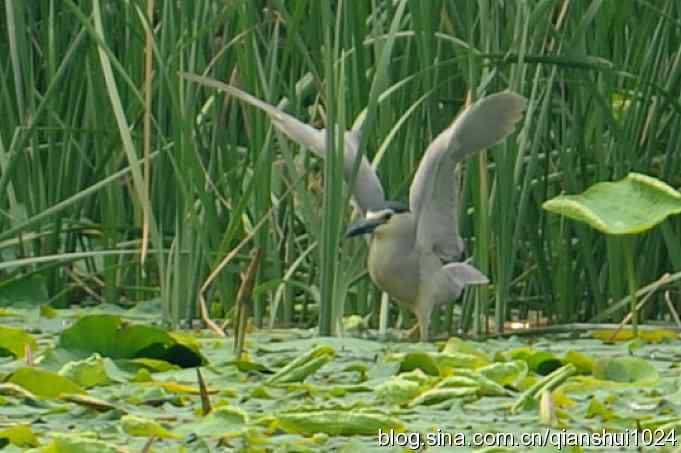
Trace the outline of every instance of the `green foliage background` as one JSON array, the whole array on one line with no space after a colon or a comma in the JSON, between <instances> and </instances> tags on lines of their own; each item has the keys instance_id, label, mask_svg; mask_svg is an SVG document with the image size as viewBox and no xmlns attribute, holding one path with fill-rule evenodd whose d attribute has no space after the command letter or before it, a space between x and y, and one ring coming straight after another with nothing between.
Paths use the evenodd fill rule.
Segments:
<instances>
[{"instance_id":1,"label":"green foliage background","mask_svg":"<svg viewBox=\"0 0 681 453\"><path fill-rule=\"evenodd\" d=\"M489 315L498 329L512 311L522 317L539 310L557 322L589 320L626 295L623 265L617 246L594 231L541 210L542 202L561 192L578 193L596 182L618 179L633 171L653 175L678 188L681 134L681 4L675 1L499 1L259 0L156 2L153 17L153 74L144 71L148 1L4 1L0 31L0 303L10 304L21 298L64 306L87 299L122 303L161 297L167 319L174 321L196 315L197 292L212 270L242 239L254 235L206 294L213 307L231 308L250 247L265 249L253 314L256 324L307 325L318 322L322 333L334 333L343 314L377 312L379 296L363 273L365 245L340 241L350 213L336 155L323 164L275 135L265 115L182 79L177 72L194 72L232 83L319 127L332 123L349 128L361 112L367 116L366 153L373 159L390 197L406 200L409 182L429 141L452 121L469 92L473 98L509 88L530 98L530 106L517 137L465 165L462 230L478 266L490 276L494 285L467 296L464 321L482 333ZM648 284L667 272L681 272L680 220L672 218L636 242L638 281ZM149 253L142 265L140 256L143 219L149 227ZM651 306L647 317L664 316L665 305ZM146 151L151 156L148 175L140 163ZM145 107L145 80L150 81L150 108ZM451 328L451 309L442 320Z\"/></svg>"}]
</instances>

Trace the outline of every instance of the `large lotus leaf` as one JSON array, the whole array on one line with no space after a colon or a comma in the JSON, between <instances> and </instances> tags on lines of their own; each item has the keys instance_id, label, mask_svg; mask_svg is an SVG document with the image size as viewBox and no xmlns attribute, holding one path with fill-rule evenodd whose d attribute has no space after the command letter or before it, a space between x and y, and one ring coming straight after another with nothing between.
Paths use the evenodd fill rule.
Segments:
<instances>
[{"instance_id":1,"label":"large lotus leaf","mask_svg":"<svg viewBox=\"0 0 681 453\"><path fill-rule=\"evenodd\" d=\"M86 357L95 352L102 356L118 359L149 358L163 360L185 367L197 366L206 362L193 344L184 344L180 339L157 327L125 323L120 317L112 315L90 315L80 319L71 326L63 331L59 340L59 348L80 353Z\"/></svg>"},{"instance_id":2,"label":"large lotus leaf","mask_svg":"<svg viewBox=\"0 0 681 453\"><path fill-rule=\"evenodd\" d=\"M59 341L59 346L68 350L76 350L89 353L98 353L104 356L116 359L121 358L133 358L138 356L139 351L149 348L157 344L166 346L173 343L172 338L164 331L160 329L141 325L133 326L127 324L120 317L113 315L92 315L83 317L62 332Z\"/></svg>"},{"instance_id":3,"label":"large lotus leaf","mask_svg":"<svg viewBox=\"0 0 681 453\"><path fill-rule=\"evenodd\" d=\"M620 181L597 183L579 195L562 195L547 201L543 204L544 209L586 223L604 233L617 235L641 233L653 227L670 215L681 213L681 194L674 189L658 179L638 173L631 173Z\"/></svg>"}]
</instances>

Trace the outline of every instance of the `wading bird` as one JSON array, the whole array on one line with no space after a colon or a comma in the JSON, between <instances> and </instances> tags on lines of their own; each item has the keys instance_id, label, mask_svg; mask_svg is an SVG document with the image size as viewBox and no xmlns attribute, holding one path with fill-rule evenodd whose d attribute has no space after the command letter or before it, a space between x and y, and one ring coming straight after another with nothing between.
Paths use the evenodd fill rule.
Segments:
<instances>
[{"instance_id":1,"label":"wading bird","mask_svg":"<svg viewBox=\"0 0 681 453\"><path fill-rule=\"evenodd\" d=\"M431 314L435 306L460 298L464 286L489 283L487 277L469 263L455 261L462 256L463 242L458 232L458 201L455 171L458 163L473 154L499 142L512 132L526 107L526 98L508 91L486 97L463 111L450 127L444 130L428 147L411 184L409 196L409 211L401 213L387 207L378 211L368 210L366 217L355 222L347 231L346 238L365 233L372 235L369 247L368 268L371 279L401 305L414 313L418 321L421 341L428 340Z\"/></svg>"},{"instance_id":2,"label":"wading bird","mask_svg":"<svg viewBox=\"0 0 681 453\"><path fill-rule=\"evenodd\" d=\"M489 283L487 277L472 265L457 261L463 253L463 242L458 232L458 183L455 170L458 163L477 152L498 143L511 133L526 107L526 98L506 90L484 98L464 110L449 128L444 130L428 147L411 184L408 209L399 202L387 201L380 180L366 158L362 156L351 191L356 205L364 216L348 228L346 237L370 234L368 269L372 281L402 306L413 312L417 319L421 341L429 340L431 313L436 306L459 298L465 286ZM296 119L276 107L222 82L191 74L182 74L185 78L223 91L264 111L270 118L274 126L295 142L308 148L318 156L325 158L327 153L327 136L324 129L317 129ZM345 131L344 142L344 180L349 183L353 174L355 160L358 156L360 130Z\"/></svg>"}]
</instances>

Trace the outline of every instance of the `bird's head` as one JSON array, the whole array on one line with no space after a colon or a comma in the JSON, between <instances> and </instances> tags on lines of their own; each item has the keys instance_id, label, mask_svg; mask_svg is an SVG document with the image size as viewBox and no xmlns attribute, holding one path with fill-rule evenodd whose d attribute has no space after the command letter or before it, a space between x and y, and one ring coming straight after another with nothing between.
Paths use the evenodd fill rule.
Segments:
<instances>
[{"instance_id":1,"label":"bird's head","mask_svg":"<svg viewBox=\"0 0 681 453\"><path fill-rule=\"evenodd\" d=\"M375 211L367 211L365 218L361 218L350 225L346 231L345 238L349 238L360 235L369 234L373 234L377 229L385 227L389 225L394 216L404 213L409 212L408 208L402 203L394 201L387 201L383 209Z\"/></svg>"}]
</instances>

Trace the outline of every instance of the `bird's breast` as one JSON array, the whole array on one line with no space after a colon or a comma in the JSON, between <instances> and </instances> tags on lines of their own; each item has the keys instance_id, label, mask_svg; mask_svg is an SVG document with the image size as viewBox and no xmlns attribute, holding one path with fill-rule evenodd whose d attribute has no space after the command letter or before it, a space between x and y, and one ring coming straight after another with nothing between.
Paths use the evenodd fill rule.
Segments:
<instances>
[{"instance_id":1,"label":"bird's breast","mask_svg":"<svg viewBox=\"0 0 681 453\"><path fill-rule=\"evenodd\" d=\"M405 248L402 243L393 238L376 235L371 241L368 260L368 268L371 279L377 286L394 298L402 305L408 307L415 305L419 287L419 262L418 257L411 247Z\"/></svg>"}]
</instances>

